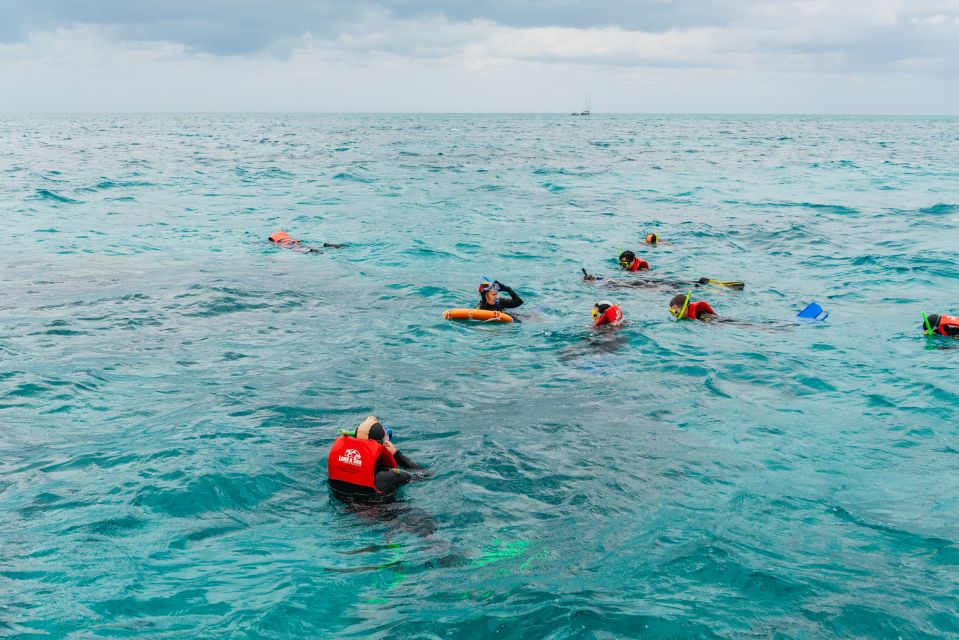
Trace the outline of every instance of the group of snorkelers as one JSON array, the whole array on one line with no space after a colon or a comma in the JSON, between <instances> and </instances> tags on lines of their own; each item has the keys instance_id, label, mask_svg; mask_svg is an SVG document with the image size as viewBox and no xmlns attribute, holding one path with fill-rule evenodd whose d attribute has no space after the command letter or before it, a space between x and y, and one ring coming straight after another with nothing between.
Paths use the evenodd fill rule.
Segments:
<instances>
[{"instance_id":1,"label":"group of snorkelers","mask_svg":"<svg viewBox=\"0 0 959 640\"><path fill-rule=\"evenodd\" d=\"M334 496L345 502L374 503L390 500L398 488L418 478L428 477L429 472L399 451L392 442L392 430L384 427L378 418L369 415L353 432L342 431L330 450L328 458L328 481ZM693 281L669 281L638 278L623 280L608 280L590 274L583 268L584 280L615 288L627 287L665 289L690 286L696 287L708 284L742 290L745 284L738 281L718 281L703 277ZM525 302L514 289L497 280L483 280L478 289L481 298L476 309L503 312L520 306ZM711 321L719 317L708 301L691 299L692 288L685 294L676 294L669 302L669 310L677 320ZM923 314L923 330L926 335L938 335L959 338L959 316L939 314ZM608 300L601 300L592 306L593 327L622 324L625 318L619 306ZM278 246L308 253L320 253L319 249L292 238L285 230L269 235L269 241ZM637 256L635 252L627 250L620 253L618 261L622 270L635 273L649 271L649 262ZM653 233L644 236L647 245L669 244ZM323 248L343 248L342 244L322 243Z\"/></svg>"},{"instance_id":2,"label":"group of snorkelers","mask_svg":"<svg viewBox=\"0 0 959 640\"><path fill-rule=\"evenodd\" d=\"M707 321L718 316L707 301L691 301L691 290L686 294L678 294L669 301L669 310L676 319L681 320L687 319ZM634 282L622 282L614 283L620 286L665 287L671 288L686 285L698 286L711 283L741 290L745 284L739 281L731 282L714 281L704 277L694 282L675 282L651 280L641 280ZM613 325L623 322L624 318L622 311L617 305L607 300L603 300L594 304L592 311L594 326ZM627 250L620 253L618 260L621 269L631 272L648 271L650 267L648 262L640 258L632 251ZM652 245L661 244L657 236L651 233L646 236L645 242ZM584 268L584 281L595 281L603 279L589 274Z\"/></svg>"}]
</instances>

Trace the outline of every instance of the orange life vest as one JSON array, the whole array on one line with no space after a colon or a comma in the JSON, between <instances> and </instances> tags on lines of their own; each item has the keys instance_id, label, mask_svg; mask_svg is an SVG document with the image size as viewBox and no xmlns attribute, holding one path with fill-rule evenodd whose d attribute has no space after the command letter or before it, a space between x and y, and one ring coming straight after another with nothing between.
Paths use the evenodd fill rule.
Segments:
<instances>
[{"instance_id":1,"label":"orange life vest","mask_svg":"<svg viewBox=\"0 0 959 640\"><path fill-rule=\"evenodd\" d=\"M374 490L378 493L382 493L376 488L374 480L377 466L397 467L397 461L385 446L374 440L363 440L347 435L341 435L335 440L328 457L328 478L332 481L340 481Z\"/></svg>"},{"instance_id":2,"label":"orange life vest","mask_svg":"<svg viewBox=\"0 0 959 640\"><path fill-rule=\"evenodd\" d=\"M938 333L945 336L949 336L950 334L946 332L945 328L949 326L954 327L959 331L959 317L955 316L940 315L939 323L937 329Z\"/></svg>"},{"instance_id":3,"label":"orange life vest","mask_svg":"<svg viewBox=\"0 0 959 640\"><path fill-rule=\"evenodd\" d=\"M300 241L292 239L288 233L284 231L280 231L271 235L269 238L270 241L284 246L295 244Z\"/></svg>"},{"instance_id":4,"label":"orange life vest","mask_svg":"<svg viewBox=\"0 0 959 640\"><path fill-rule=\"evenodd\" d=\"M614 324L622 321L623 315L618 305L611 305L601 315L597 317L594 326L600 326L604 324Z\"/></svg>"},{"instance_id":5,"label":"orange life vest","mask_svg":"<svg viewBox=\"0 0 959 640\"><path fill-rule=\"evenodd\" d=\"M633 261L628 268L629 271L637 271L641 269L649 269L649 264L645 261L637 257Z\"/></svg>"}]
</instances>

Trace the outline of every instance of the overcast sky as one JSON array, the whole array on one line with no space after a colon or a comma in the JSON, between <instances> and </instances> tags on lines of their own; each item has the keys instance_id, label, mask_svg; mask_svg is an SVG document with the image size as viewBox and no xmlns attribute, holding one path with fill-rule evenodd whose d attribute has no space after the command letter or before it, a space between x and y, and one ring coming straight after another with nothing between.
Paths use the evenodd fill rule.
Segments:
<instances>
[{"instance_id":1,"label":"overcast sky","mask_svg":"<svg viewBox=\"0 0 959 640\"><path fill-rule=\"evenodd\" d=\"M538 0L394 0L0 0L0 112L148 111L314 111L567 112L582 106L584 91L591 91L594 112L831 113L959 114L959 0Z\"/></svg>"}]
</instances>

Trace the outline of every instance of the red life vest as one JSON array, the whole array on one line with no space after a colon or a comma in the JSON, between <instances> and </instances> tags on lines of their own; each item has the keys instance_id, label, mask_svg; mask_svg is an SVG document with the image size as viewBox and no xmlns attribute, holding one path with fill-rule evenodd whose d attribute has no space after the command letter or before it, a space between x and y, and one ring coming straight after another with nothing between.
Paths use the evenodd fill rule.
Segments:
<instances>
[{"instance_id":1,"label":"red life vest","mask_svg":"<svg viewBox=\"0 0 959 640\"><path fill-rule=\"evenodd\" d=\"M707 302L703 301L698 301L689 304L687 310L687 318L694 320L698 319L698 316L705 314L715 314L715 312Z\"/></svg>"},{"instance_id":2,"label":"red life vest","mask_svg":"<svg viewBox=\"0 0 959 640\"><path fill-rule=\"evenodd\" d=\"M645 261L637 257L633 261L628 268L629 271L637 271L641 269L649 269L649 264Z\"/></svg>"},{"instance_id":3,"label":"red life vest","mask_svg":"<svg viewBox=\"0 0 959 640\"><path fill-rule=\"evenodd\" d=\"M618 305L611 305L601 315L597 317L594 326L600 326L604 324L614 324L622 321L623 315Z\"/></svg>"},{"instance_id":4,"label":"red life vest","mask_svg":"<svg viewBox=\"0 0 959 640\"><path fill-rule=\"evenodd\" d=\"M396 461L391 453L381 444L374 440L362 440L351 436L341 435L334 443L328 456L328 477L331 481L335 480L368 488L380 493L376 487L374 481L377 466L384 465L393 468L397 467Z\"/></svg>"},{"instance_id":5,"label":"red life vest","mask_svg":"<svg viewBox=\"0 0 959 640\"><path fill-rule=\"evenodd\" d=\"M937 332L942 335L947 336L952 335L946 332L946 327L954 327L959 333L959 317L955 316L940 315L939 323L937 328Z\"/></svg>"},{"instance_id":6,"label":"red life vest","mask_svg":"<svg viewBox=\"0 0 959 640\"><path fill-rule=\"evenodd\" d=\"M279 231L271 235L268 239L272 242L285 246L286 246L300 242L291 238L287 232L283 231Z\"/></svg>"}]
</instances>

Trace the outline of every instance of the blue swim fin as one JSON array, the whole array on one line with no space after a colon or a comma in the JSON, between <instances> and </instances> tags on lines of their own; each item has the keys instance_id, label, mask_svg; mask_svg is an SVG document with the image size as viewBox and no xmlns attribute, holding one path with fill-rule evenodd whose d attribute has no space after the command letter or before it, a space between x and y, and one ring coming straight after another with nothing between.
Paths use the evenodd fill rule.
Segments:
<instances>
[{"instance_id":1,"label":"blue swim fin","mask_svg":"<svg viewBox=\"0 0 959 640\"><path fill-rule=\"evenodd\" d=\"M816 302L812 302L808 306L798 313L797 317L803 319L807 319L820 321L824 321L828 318L829 314L823 310L821 306Z\"/></svg>"}]
</instances>

